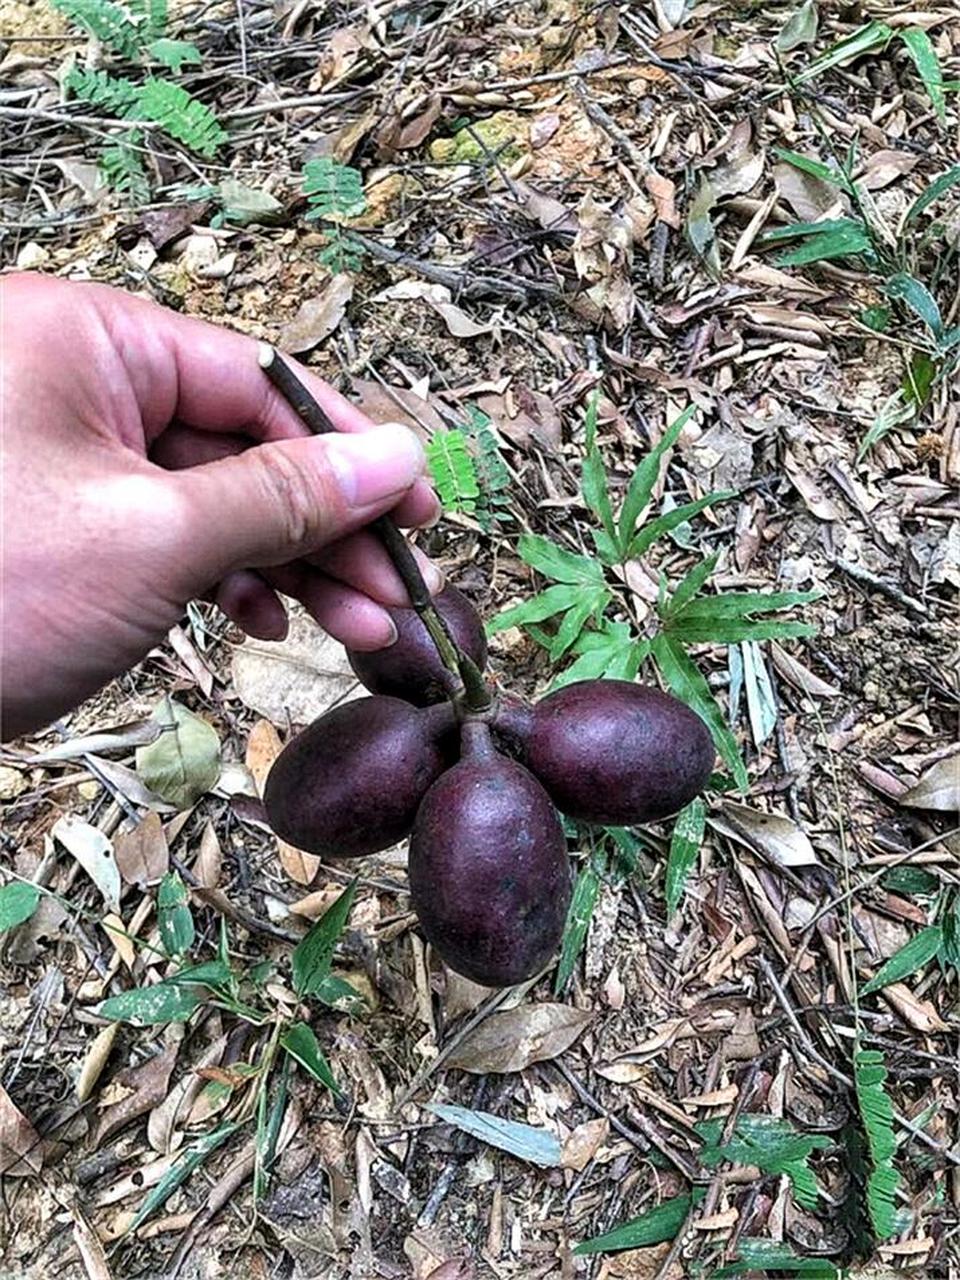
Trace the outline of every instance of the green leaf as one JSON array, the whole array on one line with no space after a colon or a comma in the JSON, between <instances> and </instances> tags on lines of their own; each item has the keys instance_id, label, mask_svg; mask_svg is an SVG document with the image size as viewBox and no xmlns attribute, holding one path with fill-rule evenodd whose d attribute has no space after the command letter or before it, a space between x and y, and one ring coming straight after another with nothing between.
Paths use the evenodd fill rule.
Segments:
<instances>
[{"instance_id":1,"label":"green leaf","mask_svg":"<svg viewBox=\"0 0 960 1280\"><path fill-rule=\"evenodd\" d=\"M158 924L162 944L168 956L176 957L188 951L194 942L195 928L189 905L189 892L177 872L165 874L159 885L157 900Z\"/></svg>"},{"instance_id":2,"label":"green leaf","mask_svg":"<svg viewBox=\"0 0 960 1280\"><path fill-rule=\"evenodd\" d=\"M359 216L364 212L367 206L362 176L358 170L339 163L329 157L325 156L307 161L302 170L303 190L311 207L311 212L307 217L336 221Z\"/></svg>"},{"instance_id":3,"label":"green leaf","mask_svg":"<svg viewBox=\"0 0 960 1280\"><path fill-rule=\"evenodd\" d=\"M604 531L611 541L615 541L616 534L605 469L596 442L599 390L596 389L588 402L585 418L585 434L586 452L581 469L581 492L586 506L601 523Z\"/></svg>"},{"instance_id":4,"label":"green leaf","mask_svg":"<svg viewBox=\"0 0 960 1280\"><path fill-rule=\"evenodd\" d=\"M135 115L140 93L140 87L129 79L111 76L103 70L95 71L84 70L73 65L64 79L64 88L79 99L114 115L121 116Z\"/></svg>"},{"instance_id":5,"label":"green leaf","mask_svg":"<svg viewBox=\"0 0 960 1280\"><path fill-rule=\"evenodd\" d=\"M220 744L215 730L204 720L166 696L152 713L151 718L165 728L153 743L136 749L136 769L144 784L164 800L182 810L188 808L216 784L220 770Z\"/></svg>"},{"instance_id":6,"label":"green leaf","mask_svg":"<svg viewBox=\"0 0 960 1280\"><path fill-rule=\"evenodd\" d=\"M112 189L129 196L131 203L135 205L148 203L151 195L150 182L142 159L143 143L143 132L134 129L115 136L116 142L103 148L98 156L98 166L105 180Z\"/></svg>"},{"instance_id":7,"label":"green leaf","mask_svg":"<svg viewBox=\"0 0 960 1280\"><path fill-rule=\"evenodd\" d=\"M98 1013L109 1021L126 1022L139 1026L162 1025L174 1022L186 1022L206 998L205 992L197 987L176 985L162 982L150 987L137 988L106 999L100 1005Z\"/></svg>"},{"instance_id":8,"label":"green leaf","mask_svg":"<svg viewBox=\"0 0 960 1280\"><path fill-rule=\"evenodd\" d=\"M603 582L603 568L594 558L568 551L547 538L538 535L524 534L519 540L518 548L521 558L544 576L558 583L591 585Z\"/></svg>"},{"instance_id":9,"label":"green leaf","mask_svg":"<svg viewBox=\"0 0 960 1280\"><path fill-rule=\"evenodd\" d=\"M854 190L853 185L848 176L839 170L805 155L775 146L774 151L778 158L796 168L821 181L838 187L849 194Z\"/></svg>"},{"instance_id":10,"label":"green leaf","mask_svg":"<svg viewBox=\"0 0 960 1280\"><path fill-rule=\"evenodd\" d=\"M314 995L328 976L335 946L349 916L358 884L356 878L318 920L294 950L292 957L292 968L294 988L299 997Z\"/></svg>"},{"instance_id":11,"label":"green leaf","mask_svg":"<svg viewBox=\"0 0 960 1280\"><path fill-rule=\"evenodd\" d=\"M181 969L163 980L163 985L180 986L202 985L217 991L230 989L233 978L229 965L222 959L215 959Z\"/></svg>"},{"instance_id":12,"label":"green leaf","mask_svg":"<svg viewBox=\"0 0 960 1280\"><path fill-rule=\"evenodd\" d=\"M931 388L938 372L938 364L925 353L917 350L913 355L907 370L902 389L907 400L922 408L928 400Z\"/></svg>"},{"instance_id":13,"label":"green leaf","mask_svg":"<svg viewBox=\"0 0 960 1280\"><path fill-rule=\"evenodd\" d=\"M36 885L20 881L14 881L0 888L0 933L10 930L32 917L39 903L40 892Z\"/></svg>"},{"instance_id":14,"label":"green leaf","mask_svg":"<svg viewBox=\"0 0 960 1280\"><path fill-rule=\"evenodd\" d=\"M696 797L678 814L672 835L665 876L665 891L668 919L674 915L680 903L687 876L695 861L699 852L705 828L706 806L702 798Z\"/></svg>"},{"instance_id":15,"label":"green leaf","mask_svg":"<svg viewBox=\"0 0 960 1280\"><path fill-rule=\"evenodd\" d=\"M605 859L602 851L596 850L584 863L575 882L565 924L554 989L557 995L564 990L572 974L578 957L584 945L601 886Z\"/></svg>"},{"instance_id":16,"label":"green leaf","mask_svg":"<svg viewBox=\"0 0 960 1280\"><path fill-rule=\"evenodd\" d=\"M862 309L859 315L860 322L875 332L884 333L888 332L892 313L890 308L882 305L876 305Z\"/></svg>"},{"instance_id":17,"label":"green leaf","mask_svg":"<svg viewBox=\"0 0 960 1280\"><path fill-rule=\"evenodd\" d=\"M100 43L109 46L128 59L137 57L142 40L141 30L122 6L111 0L51 0L53 7L66 16L69 20L83 28Z\"/></svg>"},{"instance_id":18,"label":"green leaf","mask_svg":"<svg viewBox=\"0 0 960 1280\"><path fill-rule=\"evenodd\" d=\"M797 1256L788 1244L764 1238L741 1237L737 1245L737 1261L724 1265L714 1273L715 1280L721 1280L750 1273L775 1271L803 1275L810 1280L842 1280L842 1274L837 1266L821 1258L809 1257L805 1258Z\"/></svg>"},{"instance_id":19,"label":"green leaf","mask_svg":"<svg viewBox=\"0 0 960 1280\"><path fill-rule=\"evenodd\" d=\"M202 57L198 48L190 42L165 38L160 38L146 45L147 51L154 59L178 74L184 65L202 65Z\"/></svg>"},{"instance_id":20,"label":"green leaf","mask_svg":"<svg viewBox=\"0 0 960 1280\"><path fill-rule=\"evenodd\" d=\"M954 186L960 183L960 163L940 175L929 186L916 200L908 211L903 223L904 229L933 203Z\"/></svg>"},{"instance_id":21,"label":"green leaf","mask_svg":"<svg viewBox=\"0 0 960 1280\"><path fill-rule=\"evenodd\" d=\"M281 1044L288 1053L321 1083L333 1092L339 1094L339 1088L328 1063L321 1050L312 1028L304 1022L295 1022L281 1037Z\"/></svg>"},{"instance_id":22,"label":"green leaf","mask_svg":"<svg viewBox=\"0 0 960 1280\"><path fill-rule=\"evenodd\" d=\"M956 969L960 970L960 894L954 893L943 916L943 939L941 955L944 962L951 965ZM914 870L919 871L923 868L904 868L900 870Z\"/></svg>"},{"instance_id":23,"label":"green leaf","mask_svg":"<svg viewBox=\"0 0 960 1280\"><path fill-rule=\"evenodd\" d=\"M836 66L852 61L866 53L883 49L894 35L893 29L880 21L871 21L831 46L826 52L811 62L805 70L795 77L797 83L802 83Z\"/></svg>"},{"instance_id":24,"label":"green leaf","mask_svg":"<svg viewBox=\"0 0 960 1280\"><path fill-rule=\"evenodd\" d=\"M575 606L583 589L573 585L559 584L525 602L507 609L486 623L486 630L489 637L514 626L519 626L543 621Z\"/></svg>"},{"instance_id":25,"label":"green leaf","mask_svg":"<svg viewBox=\"0 0 960 1280\"><path fill-rule=\"evenodd\" d=\"M659 477L663 458L676 442L683 429L696 411L696 405L690 405L666 430L658 443L645 457L636 469L628 487L619 518L619 543L621 550L625 550L632 541L638 520L651 499L653 491Z\"/></svg>"},{"instance_id":26,"label":"green leaf","mask_svg":"<svg viewBox=\"0 0 960 1280\"><path fill-rule=\"evenodd\" d=\"M720 708L713 696L704 677L677 640L662 632L652 641L651 651L664 680L674 694L700 716L708 726L719 754L730 769L739 790L746 791L748 784L748 776L735 739L726 725Z\"/></svg>"},{"instance_id":27,"label":"green leaf","mask_svg":"<svg viewBox=\"0 0 960 1280\"><path fill-rule=\"evenodd\" d=\"M658 540L708 507L736 496L736 490L712 492L702 498L674 508L645 525L631 543L627 554L628 558L637 558L642 555Z\"/></svg>"},{"instance_id":28,"label":"green leaf","mask_svg":"<svg viewBox=\"0 0 960 1280\"><path fill-rule=\"evenodd\" d=\"M789 1122L772 1116L745 1114L737 1121L732 1137L725 1143L720 1144L724 1120L711 1120L700 1122L694 1127L706 1143L700 1152L700 1161L706 1168L713 1168L727 1161L736 1164L754 1166L771 1173L784 1173L790 1178L794 1195L801 1207L811 1210L816 1208L820 1189L807 1161L813 1150L830 1148L831 1142L823 1136L797 1133Z\"/></svg>"},{"instance_id":29,"label":"green leaf","mask_svg":"<svg viewBox=\"0 0 960 1280\"><path fill-rule=\"evenodd\" d=\"M328 974L320 983L313 995L316 1000L328 1006L349 1011L364 1007L365 1003L363 996L347 981L334 974Z\"/></svg>"},{"instance_id":30,"label":"green leaf","mask_svg":"<svg viewBox=\"0 0 960 1280\"><path fill-rule=\"evenodd\" d=\"M583 1256L651 1246L673 1240L683 1227L696 1201L702 1198L703 1192L698 1192L696 1197L686 1194L680 1195L666 1201L606 1233L583 1242L574 1249L574 1256Z\"/></svg>"},{"instance_id":31,"label":"green leaf","mask_svg":"<svg viewBox=\"0 0 960 1280\"><path fill-rule=\"evenodd\" d=\"M883 876L881 882L885 888L894 893L911 895L928 896L937 892L940 886L940 880L936 875L923 867L906 865L890 868Z\"/></svg>"},{"instance_id":32,"label":"green leaf","mask_svg":"<svg viewBox=\"0 0 960 1280\"><path fill-rule=\"evenodd\" d=\"M629 624L604 621L601 630L582 632L573 647L573 652L578 655L575 661L551 683L551 690L576 681L603 677L630 680L635 679L642 662L649 652L649 643L645 641L634 641Z\"/></svg>"},{"instance_id":33,"label":"green leaf","mask_svg":"<svg viewBox=\"0 0 960 1280\"><path fill-rule=\"evenodd\" d=\"M916 404L904 402L905 389L901 388L885 400L859 446L856 459L858 463L872 448L898 426L905 425L916 417Z\"/></svg>"},{"instance_id":34,"label":"green leaf","mask_svg":"<svg viewBox=\"0 0 960 1280\"><path fill-rule=\"evenodd\" d=\"M554 1167L560 1164L561 1147L556 1137L548 1130L506 1120L492 1114L455 1105L431 1104L426 1108L442 1120L459 1128L479 1140L528 1162L544 1167Z\"/></svg>"},{"instance_id":35,"label":"green leaf","mask_svg":"<svg viewBox=\"0 0 960 1280\"><path fill-rule=\"evenodd\" d=\"M660 612L662 617L670 617L679 612L698 595L714 570L719 558L719 551L698 563L686 574Z\"/></svg>"},{"instance_id":36,"label":"green leaf","mask_svg":"<svg viewBox=\"0 0 960 1280\"><path fill-rule=\"evenodd\" d=\"M800 265L860 255L873 256L873 249L871 241L862 227L856 225L852 228L827 232L811 237L800 247L781 255L776 261L782 266Z\"/></svg>"},{"instance_id":37,"label":"green leaf","mask_svg":"<svg viewBox=\"0 0 960 1280\"><path fill-rule=\"evenodd\" d=\"M888 296L892 299L903 301L925 324L935 339L939 339L942 332L942 318L937 302L923 284L908 274L901 273L891 277L886 283L885 290Z\"/></svg>"},{"instance_id":38,"label":"green leaf","mask_svg":"<svg viewBox=\"0 0 960 1280\"><path fill-rule=\"evenodd\" d=\"M809 637L818 633L815 625L777 620L757 620L703 616L688 617L684 614L670 620L666 627L670 635L688 645L704 643L733 644L748 641Z\"/></svg>"},{"instance_id":39,"label":"green leaf","mask_svg":"<svg viewBox=\"0 0 960 1280\"><path fill-rule=\"evenodd\" d=\"M803 592L728 592L692 600L679 609L672 610L672 617L704 621L718 618L728 618L743 619L757 613L769 613L811 603L821 597L823 593L819 591ZM675 592L674 603L677 597Z\"/></svg>"},{"instance_id":40,"label":"green leaf","mask_svg":"<svg viewBox=\"0 0 960 1280\"><path fill-rule=\"evenodd\" d=\"M936 51L926 31L918 26L899 30L899 36L907 48L934 108L939 124L944 125L946 121L946 103L942 71Z\"/></svg>"},{"instance_id":41,"label":"green leaf","mask_svg":"<svg viewBox=\"0 0 960 1280\"><path fill-rule=\"evenodd\" d=\"M892 1162L896 1149L896 1140L893 1129L893 1107L884 1087L887 1074L883 1056L878 1050L857 1049L854 1053L854 1078L857 1100L870 1154L871 1168L867 1183L867 1205L872 1226L878 1238L883 1241L898 1232L898 1225L895 1199L900 1178Z\"/></svg>"},{"instance_id":42,"label":"green leaf","mask_svg":"<svg viewBox=\"0 0 960 1280\"><path fill-rule=\"evenodd\" d=\"M896 982L900 981L921 969L941 951L943 937L943 932L940 926L933 925L921 930L889 958L869 981L860 990L860 995L865 996Z\"/></svg>"},{"instance_id":43,"label":"green leaf","mask_svg":"<svg viewBox=\"0 0 960 1280\"><path fill-rule=\"evenodd\" d=\"M777 37L776 48L780 53L786 53L801 45L812 43L816 36L818 27L818 13L816 0L804 0L800 7L790 15Z\"/></svg>"},{"instance_id":44,"label":"green leaf","mask_svg":"<svg viewBox=\"0 0 960 1280\"><path fill-rule=\"evenodd\" d=\"M426 454L432 482L437 492L444 510L471 515L475 512L477 499L481 494L474 462L467 448L467 437L458 429L434 431L426 447Z\"/></svg>"},{"instance_id":45,"label":"green leaf","mask_svg":"<svg viewBox=\"0 0 960 1280\"><path fill-rule=\"evenodd\" d=\"M268 1088L261 1088L258 1104L257 1124L255 1140L256 1146L256 1157L253 1186L254 1202L258 1202L264 1194L276 1156L276 1151L287 1102L291 1058L286 1056L268 1109Z\"/></svg>"},{"instance_id":46,"label":"green leaf","mask_svg":"<svg viewBox=\"0 0 960 1280\"><path fill-rule=\"evenodd\" d=\"M129 1235L166 1201L214 1151L222 1145L238 1127L236 1123L226 1123L187 1147L147 1196L124 1233Z\"/></svg>"},{"instance_id":47,"label":"green leaf","mask_svg":"<svg viewBox=\"0 0 960 1280\"><path fill-rule=\"evenodd\" d=\"M701 177L699 186L693 198L690 202L686 222L686 233L691 246L703 262L709 274L715 278L719 275L720 261L711 214L717 202L717 193L712 183L705 177Z\"/></svg>"},{"instance_id":48,"label":"green leaf","mask_svg":"<svg viewBox=\"0 0 960 1280\"><path fill-rule=\"evenodd\" d=\"M579 593L580 598L566 613L549 647L550 657L555 660L563 656L580 635L588 620L595 615L598 619L610 598L610 591L603 585L598 585L591 588L582 588Z\"/></svg>"},{"instance_id":49,"label":"green leaf","mask_svg":"<svg viewBox=\"0 0 960 1280\"><path fill-rule=\"evenodd\" d=\"M793 239L800 239L822 235L827 232L863 232L862 222L849 218L829 220L825 219L821 221L793 223L783 227L775 228L763 233L758 239L758 243L767 244L780 242Z\"/></svg>"},{"instance_id":50,"label":"green leaf","mask_svg":"<svg viewBox=\"0 0 960 1280\"><path fill-rule=\"evenodd\" d=\"M139 115L154 122L171 137L181 142L190 149L208 158L213 158L228 138L210 108L172 81L150 77L142 84L137 110Z\"/></svg>"}]
</instances>

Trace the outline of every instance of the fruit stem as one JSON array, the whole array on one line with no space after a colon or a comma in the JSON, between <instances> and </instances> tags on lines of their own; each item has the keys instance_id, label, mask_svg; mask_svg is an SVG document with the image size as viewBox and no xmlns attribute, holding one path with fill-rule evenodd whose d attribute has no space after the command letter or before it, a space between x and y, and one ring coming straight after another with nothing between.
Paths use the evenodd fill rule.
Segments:
<instances>
[{"instance_id":1,"label":"fruit stem","mask_svg":"<svg viewBox=\"0 0 960 1280\"><path fill-rule=\"evenodd\" d=\"M460 651L444 619L434 605L408 541L389 515L381 515L369 525L380 538L409 595L413 607L423 622L444 665L463 685L463 702L467 711L478 712L486 710L492 704L492 695L479 669L469 656ZM311 432L318 434L333 432L336 428L325 411L271 344L260 343L259 363L273 385Z\"/></svg>"}]
</instances>

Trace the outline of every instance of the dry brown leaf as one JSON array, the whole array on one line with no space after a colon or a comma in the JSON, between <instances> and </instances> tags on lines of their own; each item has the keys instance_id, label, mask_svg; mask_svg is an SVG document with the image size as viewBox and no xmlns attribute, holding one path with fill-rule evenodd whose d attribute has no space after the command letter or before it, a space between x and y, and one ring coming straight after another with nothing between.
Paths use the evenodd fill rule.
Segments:
<instances>
[{"instance_id":1,"label":"dry brown leaf","mask_svg":"<svg viewBox=\"0 0 960 1280\"><path fill-rule=\"evenodd\" d=\"M771 658L778 673L796 687L815 697L835 697L840 695L841 691L838 687L825 681L811 671L794 656L788 653L775 641L770 641Z\"/></svg>"},{"instance_id":2,"label":"dry brown leaf","mask_svg":"<svg viewBox=\"0 0 960 1280\"><path fill-rule=\"evenodd\" d=\"M836 216L843 212L844 206L843 198L832 185L785 162L778 162L773 169L773 177L782 200L802 222L815 222L827 215Z\"/></svg>"},{"instance_id":3,"label":"dry brown leaf","mask_svg":"<svg viewBox=\"0 0 960 1280\"><path fill-rule=\"evenodd\" d=\"M556 1058L573 1043L593 1018L592 1013L555 1002L521 1006L489 1017L462 1041L447 1060L447 1066L479 1074L488 1072L507 1073L522 1071L532 1063Z\"/></svg>"},{"instance_id":4,"label":"dry brown leaf","mask_svg":"<svg viewBox=\"0 0 960 1280\"><path fill-rule=\"evenodd\" d=\"M954 754L936 762L921 776L917 784L905 792L900 798L900 803L911 807L948 812L960 811L960 754Z\"/></svg>"},{"instance_id":5,"label":"dry brown leaf","mask_svg":"<svg viewBox=\"0 0 960 1280\"><path fill-rule=\"evenodd\" d=\"M514 183L514 189L521 202L521 209L525 216L538 223L544 230L576 232L578 226L576 217L572 211L559 200L519 180Z\"/></svg>"},{"instance_id":6,"label":"dry brown leaf","mask_svg":"<svg viewBox=\"0 0 960 1280\"><path fill-rule=\"evenodd\" d=\"M911 172L919 162L920 157L905 151L879 150L869 156L857 181L861 188L872 191L883 189L900 177Z\"/></svg>"},{"instance_id":7,"label":"dry brown leaf","mask_svg":"<svg viewBox=\"0 0 960 1280\"><path fill-rule=\"evenodd\" d=\"M265 781L273 764L283 747L279 734L273 724L268 720L261 718L255 722L248 739L245 755L245 763L256 784L258 793L262 799Z\"/></svg>"},{"instance_id":8,"label":"dry brown leaf","mask_svg":"<svg viewBox=\"0 0 960 1280\"><path fill-rule=\"evenodd\" d=\"M131 832L117 834L114 838L114 856L122 879L127 884L142 888L158 883L169 869L169 849L161 820L157 813L150 812Z\"/></svg>"},{"instance_id":9,"label":"dry brown leaf","mask_svg":"<svg viewBox=\"0 0 960 1280\"><path fill-rule=\"evenodd\" d=\"M212 822L208 820L205 824L202 832L199 852L194 867L194 872L201 887L213 890L218 886L222 867L222 853L220 843Z\"/></svg>"},{"instance_id":10,"label":"dry brown leaf","mask_svg":"<svg viewBox=\"0 0 960 1280\"><path fill-rule=\"evenodd\" d=\"M334 705L363 694L346 656L343 646L326 634L300 607L290 609L290 624L287 638L278 642L248 640L235 649L232 661L232 678L237 694L246 705L281 727L308 724Z\"/></svg>"},{"instance_id":11,"label":"dry brown leaf","mask_svg":"<svg viewBox=\"0 0 960 1280\"><path fill-rule=\"evenodd\" d=\"M116 1021L101 1029L87 1051L76 1085L76 1092L79 1103L86 1102L91 1095L107 1062L121 1024Z\"/></svg>"},{"instance_id":12,"label":"dry brown leaf","mask_svg":"<svg viewBox=\"0 0 960 1280\"><path fill-rule=\"evenodd\" d=\"M824 521L833 521L843 519L845 514L845 507L827 495L817 480L807 472L790 449L785 449L784 454L784 468L789 478L800 495L811 514Z\"/></svg>"},{"instance_id":13,"label":"dry brown leaf","mask_svg":"<svg viewBox=\"0 0 960 1280\"><path fill-rule=\"evenodd\" d=\"M428 137L442 110L442 100L439 94L431 94L428 98L426 106L411 117L403 121L397 116L393 116L383 121L377 128L374 135L380 157L386 159L392 157L395 152L419 147Z\"/></svg>"},{"instance_id":14,"label":"dry brown leaf","mask_svg":"<svg viewBox=\"0 0 960 1280\"><path fill-rule=\"evenodd\" d=\"M88 1280L112 1280L111 1274L102 1243L93 1229L78 1208L74 1206L71 1211L73 1218L73 1238L84 1267Z\"/></svg>"},{"instance_id":15,"label":"dry brown leaf","mask_svg":"<svg viewBox=\"0 0 960 1280\"><path fill-rule=\"evenodd\" d=\"M451 335L458 338L470 338L483 335L495 331L497 327L496 322L477 322L459 307L450 302L435 302L431 301L431 305L441 317Z\"/></svg>"},{"instance_id":16,"label":"dry brown leaf","mask_svg":"<svg viewBox=\"0 0 960 1280\"><path fill-rule=\"evenodd\" d=\"M315 891L292 903L287 907L290 913L312 920L318 919L343 892L342 885L335 885L327 888Z\"/></svg>"},{"instance_id":17,"label":"dry brown leaf","mask_svg":"<svg viewBox=\"0 0 960 1280\"><path fill-rule=\"evenodd\" d=\"M277 852L280 863L286 873L295 883L306 886L310 884L316 876L321 864L321 860L318 856L297 849L293 846L278 838L277 843Z\"/></svg>"},{"instance_id":18,"label":"dry brown leaf","mask_svg":"<svg viewBox=\"0 0 960 1280\"><path fill-rule=\"evenodd\" d=\"M9 1177L19 1177L30 1176L39 1172L42 1165L43 1155L40 1137L33 1126L15 1105L4 1088L0 1084L0 1174Z\"/></svg>"},{"instance_id":19,"label":"dry brown leaf","mask_svg":"<svg viewBox=\"0 0 960 1280\"><path fill-rule=\"evenodd\" d=\"M573 1129L564 1142L561 1155L560 1167L581 1171L595 1156L609 1134L609 1121L604 1117L581 1123Z\"/></svg>"},{"instance_id":20,"label":"dry brown leaf","mask_svg":"<svg viewBox=\"0 0 960 1280\"><path fill-rule=\"evenodd\" d=\"M166 1096L169 1082L180 1045L175 1044L138 1066L125 1069L111 1080L111 1086L118 1085L127 1091L125 1096L104 1110L95 1125L91 1140L94 1147L98 1146L133 1120L158 1106Z\"/></svg>"},{"instance_id":21,"label":"dry brown leaf","mask_svg":"<svg viewBox=\"0 0 960 1280\"><path fill-rule=\"evenodd\" d=\"M627 1250L609 1258L602 1280L686 1280L683 1266L677 1261L672 1262L666 1272L662 1271L672 1246L669 1242L662 1245L646 1248Z\"/></svg>"},{"instance_id":22,"label":"dry brown leaf","mask_svg":"<svg viewBox=\"0 0 960 1280\"><path fill-rule=\"evenodd\" d=\"M737 835L780 867L792 867L819 865L819 859L806 833L791 819L776 813L769 814L729 800L722 805L722 816Z\"/></svg>"},{"instance_id":23,"label":"dry brown leaf","mask_svg":"<svg viewBox=\"0 0 960 1280\"><path fill-rule=\"evenodd\" d=\"M339 273L330 280L320 295L305 300L300 306L294 319L283 326L279 339L279 346L296 355L310 350L327 337L339 326L354 290L354 277L345 273Z\"/></svg>"},{"instance_id":24,"label":"dry brown leaf","mask_svg":"<svg viewBox=\"0 0 960 1280\"><path fill-rule=\"evenodd\" d=\"M675 206L676 184L668 178L651 169L644 176L644 185L653 202L658 220L676 229L680 227L681 221L680 215Z\"/></svg>"},{"instance_id":25,"label":"dry brown leaf","mask_svg":"<svg viewBox=\"0 0 960 1280\"><path fill-rule=\"evenodd\" d=\"M391 385L387 387L376 381L353 378L352 386L358 406L375 424L400 423L407 426L421 436L444 430L446 425L439 413L424 399L409 389Z\"/></svg>"},{"instance_id":26,"label":"dry brown leaf","mask_svg":"<svg viewBox=\"0 0 960 1280\"><path fill-rule=\"evenodd\" d=\"M475 1280L475 1271L471 1262L467 1259L452 1259L443 1263L426 1276L426 1280Z\"/></svg>"},{"instance_id":27,"label":"dry brown leaf","mask_svg":"<svg viewBox=\"0 0 960 1280\"><path fill-rule=\"evenodd\" d=\"M101 926L120 960L125 964L128 969L132 969L136 959L136 952L133 940L123 920L117 913L106 913L101 921Z\"/></svg>"},{"instance_id":28,"label":"dry brown leaf","mask_svg":"<svg viewBox=\"0 0 960 1280\"><path fill-rule=\"evenodd\" d=\"M893 983L883 988L880 994L910 1026L924 1034L931 1034L948 1031L950 1027L941 1018L931 1001L919 999L904 983Z\"/></svg>"}]
</instances>

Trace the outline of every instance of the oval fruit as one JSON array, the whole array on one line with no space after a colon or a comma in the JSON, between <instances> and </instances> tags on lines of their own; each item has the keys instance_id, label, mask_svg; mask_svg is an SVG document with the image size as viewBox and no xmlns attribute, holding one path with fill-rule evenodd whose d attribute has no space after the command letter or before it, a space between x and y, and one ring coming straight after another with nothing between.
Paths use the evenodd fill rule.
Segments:
<instances>
[{"instance_id":1,"label":"oval fruit","mask_svg":"<svg viewBox=\"0 0 960 1280\"><path fill-rule=\"evenodd\" d=\"M703 721L682 702L653 688L618 680L592 680L573 683L553 692L532 707L504 711L503 730L507 739L518 746L518 755L541 782L560 811L581 820L610 825L628 825L658 820L679 810L703 789L714 765L715 751L709 731Z\"/></svg>"},{"instance_id":2,"label":"oval fruit","mask_svg":"<svg viewBox=\"0 0 960 1280\"><path fill-rule=\"evenodd\" d=\"M445 700L449 676L419 615L413 608L389 608L389 612L397 627L398 638L390 647L372 652L347 650L350 663L359 680L371 692L401 698L418 706L424 706ZM482 621L470 601L454 587L448 585L434 599L435 606L446 622L457 645L482 670L486 663L487 647Z\"/></svg>"},{"instance_id":3,"label":"oval fruit","mask_svg":"<svg viewBox=\"0 0 960 1280\"><path fill-rule=\"evenodd\" d=\"M326 713L288 743L271 768L264 791L264 803L271 826L279 837L300 849L327 858L361 857L389 847L410 833L421 799L449 762L442 735L454 724L449 707L419 710L396 698L372 697L350 701Z\"/></svg>"},{"instance_id":4,"label":"oval fruit","mask_svg":"<svg viewBox=\"0 0 960 1280\"><path fill-rule=\"evenodd\" d=\"M488 749L470 755L441 776L424 797L414 826L408 862L412 898L426 936L450 968L487 987L512 985L535 975L545 966L560 944L570 896L570 877L566 841L558 816L547 794L528 770Z\"/></svg>"}]
</instances>

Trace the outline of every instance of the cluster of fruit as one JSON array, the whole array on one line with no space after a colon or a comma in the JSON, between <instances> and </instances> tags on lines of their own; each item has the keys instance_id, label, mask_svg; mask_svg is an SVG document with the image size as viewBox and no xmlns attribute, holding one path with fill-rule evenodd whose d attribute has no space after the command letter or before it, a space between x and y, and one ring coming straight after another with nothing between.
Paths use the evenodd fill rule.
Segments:
<instances>
[{"instance_id":1,"label":"cluster of fruit","mask_svg":"<svg viewBox=\"0 0 960 1280\"><path fill-rule=\"evenodd\" d=\"M505 986L531 978L547 964L561 941L571 890L567 842L557 810L579 820L625 826L657 820L679 810L705 786L715 758L707 726L681 702L652 688L617 680L590 680L565 686L532 705L506 695L477 711L464 703L418 611L396 608L397 642L377 653L350 653L351 665L371 695L328 711L289 743L274 764L265 789L265 805L273 830L289 843L325 858L359 857L382 850L410 835L409 874L412 898L425 935L450 968L486 986ZM458 650L482 670L487 659L483 626L470 602L449 586L433 602Z\"/></svg>"}]
</instances>

